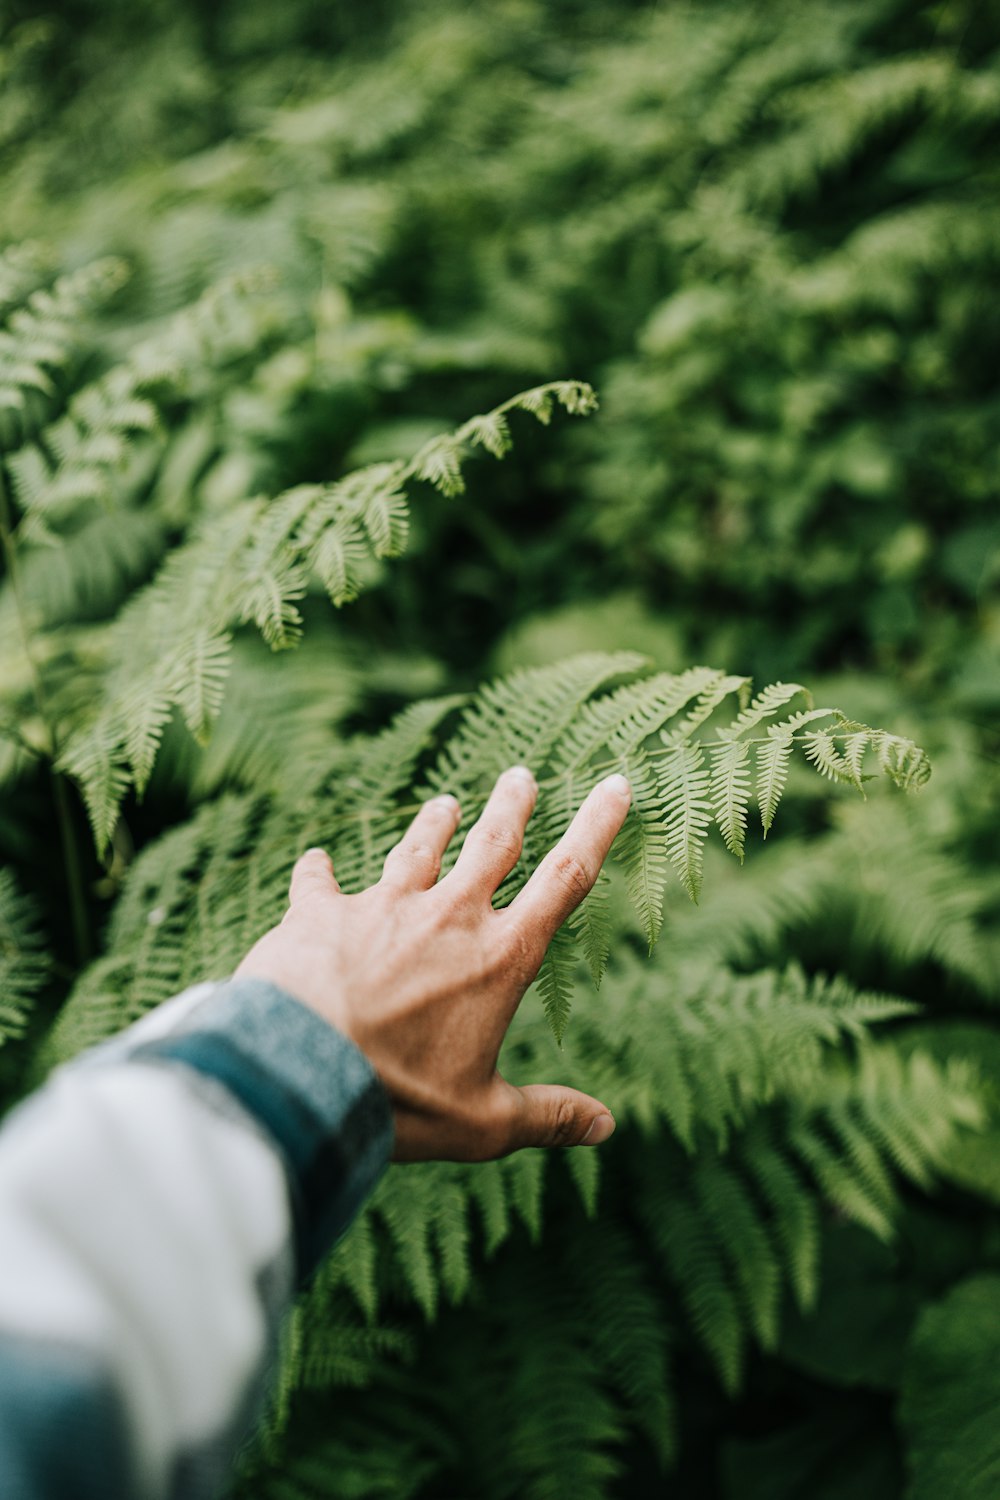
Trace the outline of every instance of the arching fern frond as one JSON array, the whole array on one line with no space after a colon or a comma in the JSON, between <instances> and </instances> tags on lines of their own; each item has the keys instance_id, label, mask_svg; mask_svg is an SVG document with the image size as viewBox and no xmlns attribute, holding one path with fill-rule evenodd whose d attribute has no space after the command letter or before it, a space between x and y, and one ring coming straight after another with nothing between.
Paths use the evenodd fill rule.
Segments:
<instances>
[{"instance_id":1,"label":"arching fern frond","mask_svg":"<svg viewBox=\"0 0 1000 1500\"><path fill-rule=\"evenodd\" d=\"M862 1040L871 1026L912 1014L917 1007L895 997L858 991L843 979L806 975L797 966L740 976L715 963L693 960L646 965L622 955L613 964L601 1007L585 1007L577 1029L574 1054L597 1088L617 1100L616 1112L649 1128L667 1126L687 1151L694 1151L698 1132L710 1132L719 1148L725 1147L733 1131L743 1128L761 1106L826 1071L829 1047Z\"/></svg>"},{"instance_id":2,"label":"arching fern frond","mask_svg":"<svg viewBox=\"0 0 1000 1500\"><path fill-rule=\"evenodd\" d=\"M691 894L697 894L701 853L713 814L703 738L661 740L662 723L682 713L700 681L721 676L702 669L679 675L640 675L635 655L581 657L491 684L460 710L455 698L411 706L382 736L330 747L329 774L311 785L300 782L267 807L251 798L203 808L184 835L203 845L231 898L239 907L242 883L253 877L254 912L204 934L215 969L254 940L254 927L277 919L284 903L288 873L297 849L318 842L330 847L345 890L362 889L378 877L382 861L422 801L447 786L460 796L465 829L478 814L500 769L513 761L528 760L538 776L541 797L522 861L502 889L501 901L511 900L533 864L558 838L592 784L610 769L623 766L633 777L633 807L611 859L622 866L637 914L651 946L662 920L667 879L673 862ZM148 775L154 746L174 704L181 704L196 723L190 680L168 676L185 654L149 663L150 675L161 669L158 690L123 679L121 701L127 705L120 747L106 754L93 734L72 744L66 756L93 754L82 778L97 824L107 827L117 801L137 772ZM544 994L556 1030L566 1025L574 944L582 948L593 971L599 975L612 933L608 908L599 895L562 935L547 966ZM184 883L169 886L171 910L196 933L215 920L202 881L198 895ZM902 785L918 783L927 775L926 757L909 741L902 741L889 773ZM149 908L159 908L156 846L145 853L129 880L130 893L147 886ZM207 657L218 664L217 679L203 671L198 680L222 687L225 636L213 637L203 620L201 638ZM197 964L181 952L173 961L178 986ZM157 635L168 654L170 611L164 609ZM212 608L213 567L206 568L205 611ZM253 842L239 831L247 819L257 832ZM870 739L893 742L884 731L865 731ZM624 673L637 679L618 688L614 684ZM235 525L236 546L243 544L239 523ZM846 738L856 730L832 729ZM135 910L131 895L122 909Z\"/></svg>"},{"instance_id":3,"label":"arching fern frond","mask_svg":"<svg viewBox=\"0 0 1000 1500\"><path fill-rule=\"evenodd\" d=\"M133 783L141 793L147 782L164 728L176 708L196 738L206 736L222 702L232 633L240 624L253 623L274 649L294 644L302 626L298 606L313 576L330 588L334 604L353 598L371 574L371 559L395 555L406 544L406 485L421 478L437 484L428 454L446 442L437 438L410 461L376 465L330 485L300 485L272 501L250 500L206 523L194 539L175 551L152 584L132 600L112 629L109 667L102 699L90 722L74 731L64 751L63 767L80 782L99 847L109 840L122 793ZM589 388L575 382L560 382L511 399L496 411L501 415L518 408L548 413L555 400L574 413L591 409ZM446 441L457 464L482 437L481 429L467 424Z\"/></svg>"},{"instance_id":4,"label":"arching fern frond","mask_svg":"<svg viewBox=\"0 0 1000 1500\"><path fill-rule=\"evenodd\" d=\"M635 1199L700 1342L706 1347L727 1390L737 1390L749 1342L771 1349L778 1334L781 1291L786 1284L804 1309L810 1306L817 1288L819 1236L816 1191L830 1208L888 1239L900 1213L897 1185L900 1176L924 1187L935 1173L947 1174L949 1152L960 1130L980 1127L985 1119L975 1079L962 1068L942 1067L919 1053L906 1062L891 1045L863 1048L858 1069L826 1068L786 1102L758 1115L725 1153L715 1154L704 1141L688 1164L670 1153L637 1152L629 1164L640 1181Z\"/></svg>"}]
</instances>

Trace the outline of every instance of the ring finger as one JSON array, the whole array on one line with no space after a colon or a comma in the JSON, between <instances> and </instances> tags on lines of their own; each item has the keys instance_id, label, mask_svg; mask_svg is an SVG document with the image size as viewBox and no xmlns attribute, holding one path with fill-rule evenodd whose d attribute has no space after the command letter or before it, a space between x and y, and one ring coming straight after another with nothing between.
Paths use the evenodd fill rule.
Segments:
<instances>
[{"instance_id":1,"label":"ring finger","mask_svg":"<svg viewBox=\"0 0 1000 1500\"><path fill-rule=\"evenodd\" d=\"M416 815L403 838L388 854L383 868L382 885L401 890L428 890L436 883L443 855L458 826L459 810L458 800L447 794L429 800Z\"/></svg>"}]
</instances>

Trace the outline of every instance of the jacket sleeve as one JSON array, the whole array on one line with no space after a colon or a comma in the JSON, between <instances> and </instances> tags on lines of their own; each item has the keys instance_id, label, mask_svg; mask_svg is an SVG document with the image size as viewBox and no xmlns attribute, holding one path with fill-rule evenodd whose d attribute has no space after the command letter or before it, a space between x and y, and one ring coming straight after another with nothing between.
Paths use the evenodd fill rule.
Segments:
<instances>
[{"instance_id":1,"label":"jacket sleeve","mask_svg":"<svg viewBox=\"0 0 1000 1500\"><path fill-rule=\"evenodd\" d=\"M356 1047L305 1006L263 980L237 980L197 987L156 1010L125 1033L57 1071L44 1087L15 1110L0 1133L0 1470L4 1500L182 1500L216 1496L236 1450L261 1406L283 1316L297 1287L352 1218L387 1163L393 1136L388 1098L369 1063Z\"/></svg>"}]
</instances>

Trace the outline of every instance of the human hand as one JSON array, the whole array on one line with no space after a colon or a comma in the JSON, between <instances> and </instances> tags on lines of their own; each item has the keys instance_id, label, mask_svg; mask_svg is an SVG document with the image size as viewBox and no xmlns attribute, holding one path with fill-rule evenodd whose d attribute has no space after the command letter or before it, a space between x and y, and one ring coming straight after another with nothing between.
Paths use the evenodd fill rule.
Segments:
<instances>
[{"instance_id":1,"label":"human hand","mask_svg":"<svg viewBox=\"0 0 1000 1500\"><path fill-rule=\"evenodd\" d=\"M537 785L527 768L515 767L501 775L478 822L471 828L454 868L438 883L442 857L459 824L459 803L445 795L425 803L399 844L388 854L380 882L357 896L341 894L329 856L319 848L306 851L292 871L289 912L249 951L236 975L269 979L310 1007L358 1045L380 1075L394 1109L396 1160L486 1160L527 1146L596 1145L612 1134L615 1121L604 1104L572 1088L547 1085L512 1086L497 1071L498 1055L508 1026L558 927L588 893L629 809L630 789L624 777L612 775L592 790L560 842L547 854L508 908L494 911L491 899L520 856L524 832L537 798Z\"/></svg>"}]
</instances>

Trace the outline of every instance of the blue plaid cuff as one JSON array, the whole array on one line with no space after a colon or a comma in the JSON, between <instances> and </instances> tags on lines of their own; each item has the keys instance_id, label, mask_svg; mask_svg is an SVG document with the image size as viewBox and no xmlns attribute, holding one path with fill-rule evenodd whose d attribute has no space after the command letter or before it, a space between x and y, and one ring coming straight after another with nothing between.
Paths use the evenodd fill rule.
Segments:
<instances>
[{"instance_id":1,"label":"blue plaid cuff","mask_svg":"<svg viewBox=\"0 0 1000 1500\"><path fill-rule=\"evenodd\" d=\"M181 1063L222 1085L276 1143L285 1162L291 1187L299 1280L305 1279L357 1213L387 1164L393 1144L392 1116L387 1094L368 1060L354 1044L307 1007L268 981L246 978L218 984L166 1034L128 1048L127 1056L134 1061Z\"/></svg>"}]
</instances>

